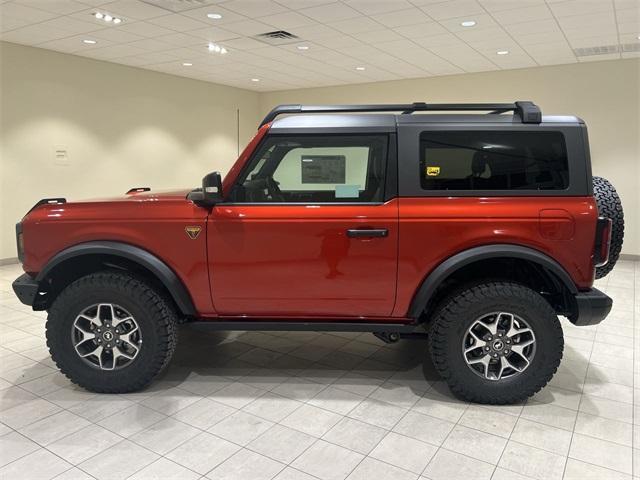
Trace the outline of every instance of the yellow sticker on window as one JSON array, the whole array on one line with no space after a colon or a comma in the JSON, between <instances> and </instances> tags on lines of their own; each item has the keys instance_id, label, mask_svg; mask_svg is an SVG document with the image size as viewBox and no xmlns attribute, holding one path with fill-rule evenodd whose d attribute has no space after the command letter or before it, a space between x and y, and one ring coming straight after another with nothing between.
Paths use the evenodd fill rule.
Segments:
<instances>
[{"instance_id":1,"label":"yellow sticker on window","mask_svg":"<svg viewBox=\"0 0 640 480\"><path fill-rule=\"evenodd\" d=\"M440 167L438 166L427 166L426 169L426 175L429 176L438 176L440 173Z\"/></svg>"}]
</instances>

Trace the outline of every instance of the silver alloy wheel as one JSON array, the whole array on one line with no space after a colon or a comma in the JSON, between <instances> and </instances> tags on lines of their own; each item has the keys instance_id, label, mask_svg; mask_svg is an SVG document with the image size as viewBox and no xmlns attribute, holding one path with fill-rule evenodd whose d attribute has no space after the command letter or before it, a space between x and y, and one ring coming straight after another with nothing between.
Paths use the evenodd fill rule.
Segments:
<instances>
[{"instance_id":1,"label":"silver alloy wheel","mask_svg":"<svg viewBox=\"0 0 640 480\"><path fill-rule=\"evenodd\" d=\"M116 370L128 366L137 356L141 348L142 338L138 324L131 314L118 305L106 303L91 305L81 312L76 318L72 326L71 337L76 353L87 363L102 370Z\"/></svg>"},{"instance_id":2,"label":"silver alloy wheel","mask_svg":"<svg viewBox=\"0 0 640 480\"><path fill-rule=\"evenodd\" d=\"M493 312L484 315L474 321L467 330L463 340L462 351L467 366L475 373L485 379L496 381L512 377L521 373L529 366L535 354L536 346L536 339L534 333L526 321L519 316L508 312Z\"/></svg>"}]
</instances>

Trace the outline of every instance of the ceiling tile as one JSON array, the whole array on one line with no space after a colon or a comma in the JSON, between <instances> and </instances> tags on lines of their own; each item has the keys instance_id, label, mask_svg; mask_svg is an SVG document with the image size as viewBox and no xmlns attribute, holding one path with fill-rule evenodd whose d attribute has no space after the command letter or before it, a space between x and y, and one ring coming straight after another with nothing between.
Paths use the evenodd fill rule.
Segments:
<instances>
[{"instance_id":1,"label":"ceiling tile","mask_svg":"<svg viewBox=\"0 0 640 480\"><path fill-rule=\"evenodd\" d=\"M544 20L553 19L553 16L549 8L545 5L539 5L541 6L536 6L509 10L493 13L492 16L498 23L506 25L525 23L538 20Z\"/></svg>"},{"instance_id":2,"label":"ceiling tile","mask_svg":"<svg viewBox=\"0 0 640 480\"><path fill-rule=\"evenodd\" d=\"M410 39L428 37L436 35L447 34L449 33L447 29L443 27L440 23L434 22L428 22L420 24L393 28L394 31L403 36Z\"/></svg>"},{"instance_id":3,"label":"ceiling tile","mask_svg":"<svg viewBox=\"0 0 640 480\"><path fill-rule=\"evenodd\" d=\"M231 0L229 1L225 1L223 5L227 9L248 17L254 18L277 13L282 13L287 11L287 8L271 0Z\"/></svg>"},{"instance_id":4,"label":"ceiling tile","mask_svg":"<svg viewBox=\"0 0 640 480\"><path fill-rule=\"evenodd\" d=\"M545 4L545 0L478 0L485 10L491 13L531 7L539 6Z\"/></svg>"},{"instance_id":5,"label":"ceiling tile","mask_svg":"<svg viewBox=\"0 0 640 480\"><path fill-rule=\"evenodd\" d=\"M4 19L19 20L32 24L55 18L58 14L49 12L14 2L8 2L1 5L0 23L4 21Z\"/></svg>"},{"instance_id":6,"label":"ceiling tile","mask_svg":"<svg viewBox=\"0 0 640 480\"><path fill-rule=\"evenodd\" d=\"M46 11L58 15L67 15L79 11L87 9L87 5L74 0L19 0L19 4L27 7L31 7Z\"/></svg>"},{"instance_id":7,"label":"ceiling tile","mask_svg":"<svg viewBox=\"0 0 640 480\"><path fill-rule=\"evenodd\" d=\"M293 11L289 11L287 12L264 16L260 17L260 21L266 24L270 25L276 29L288 29L298 27L306 27L315 24L315 21L305 16Z\"/></svg>"},{"instance_id":8,"label":"ceiling tile","mask_svg":"<svg viewBox=\"0 0 640 480\"><path fill-rule=\"evenodd\" d=\"M118 27L108 27L116 34L120 31L127 33L130 33L144 37L154 37L176 33L175 31L151 23L140 21L136 22L127 22L117 26Z\"/></svg>"},{"instance_id":9,"label":"ceiling tile","mask_svg":"<svg viewBox=\"0 0 640 480\"><path fill-rule=\"evenodd\" d=\"M334 22L332 22L332 27L344 33L352 35L364 32L369 32L374 30L378 30L381 28L380 24L367 17L358 17L350 19Z\"/></svg>"},{"instance_id":10,"label":"ceiling tile","mask_svg":"<svg viewBox=\"0 0 640 480\"><path fill-rule=\"evenodd\" d=\"M362 13L369 16L397 10L400 10L412 7L411 3L405 0L346 0L345 3Z\"/></svg>"},{"instance_id":11,"label":"ceiling tile","mask_svg":"<svg viewBox=\"0 0 640 480\"><path fill-rule=\"evenodd\" d=\"M374 15L371 17L384 26L391 28L409 25L424 24L432 21L423 11L416 8L407 9Z\"/></svg>"},{"instance_id":12,"label":"ceiling tile","mask_svg":"<svg viewBox=\"0 0 640 480\"><path fill-rule=\"evenodd\" d=\"M253 20L243 20L243 21L227 24L226 24L224 28L229 31L241 35L252 36L268 32L273 31L271 26L261 22Z\"/></svg>"},{"instance_id":13,"label":"ceiling tile","mask_svg":"<svg viewBox=\"0 0 640 480\"><path fill-rule=\"evenodd\" d=\"M179 14L170 14L164 16L148 19L147 22L161 27L180 32L188 32L192 30L200 29L208 26L207 23Z\"/></svg>"},{"instance_id":14,"label":"ceiling tile","mask_svg":"<svg viewBox=\"0 0 640 480\"><path fill-rule=\"evenodd\" d=\"M100 11L121 17L127 19L144 20L166 15L170 13L166 10L138 0L119 0L106 4L100 7Z\"/></svg>"},{"instance_id":15,"label":"ceiling tile","mask_svg":"<svg viewBox=\"0 0 640 480\"><path fill-rule=\"evenodd\" d=\"M344 4L338 2L300 10L300 13L322 23L329 23L341 20L357 17L361 15L358 11Z\"/></svg>"},{"instance_id":16,"label":"ceiling tile","mask_svg":"<svg viewBox=\"0 0 640 480\"><path fill-rule=\"evenodd\" d=\"M421 7L423 11L436 20L442 20L465 16L471 16L486 13L477 1L473 0L449 0L449 1L427 5Z\"/></svg>"},{"instance_id":17,"label":"ceiling tile","mask_svg":"<svg viewBox=\"0 0 640 480\"><path fill-rule=\"evenodd\" d=\"M581 15L587 14L610 13L614 10L614 6L612 2L599 0L570 0L551 4L549 6L555 16L559 18L575 16L578 12Z\"/></svg>"},{"instance_id":18,"label":"ceiling tile","mask_svg":"<svg viewBox=\"0 0 640 480\"><path fill-rule=\"evenodd\" d=\"M379 30L364 32L357 34L357 39L361 42L375 44L379 42L385 42L404 39L404 37L390 29L383 29Z\"/></svg>"}]
</instances>

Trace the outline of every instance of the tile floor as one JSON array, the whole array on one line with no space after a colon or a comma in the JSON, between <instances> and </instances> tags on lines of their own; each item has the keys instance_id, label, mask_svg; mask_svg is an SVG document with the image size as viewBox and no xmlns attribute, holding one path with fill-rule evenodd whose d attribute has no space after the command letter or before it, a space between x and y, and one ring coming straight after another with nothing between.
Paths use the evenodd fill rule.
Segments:
<instances>
[{"instance_id":1,"label":"tile floor","mask_svg":"<svg viewBox=\"0 0 640 480\"><path fill-rule=\"evenodd\" d=\"M453 398L437 377L429 360L423 365L425 342L413 340L387 346L369 334L267 333L205 334L183 327L178 351L168 371L149 390L129 395L95 395L71 385L50 362L44 339L44 316L20 305L11 292L10 283L20 272L18 265L0 267L0 479L268 479L287 480L426 479L437 480L466 479L629 479L640 474L640 432L640 368L636 355L640 344L640 263L622 262L598 286L615 299L614 311L600 327L577 328L564 321L566 345L562 366L550 385L525 404L493 408L463 403Z\"/></svg>"}]
</instances>

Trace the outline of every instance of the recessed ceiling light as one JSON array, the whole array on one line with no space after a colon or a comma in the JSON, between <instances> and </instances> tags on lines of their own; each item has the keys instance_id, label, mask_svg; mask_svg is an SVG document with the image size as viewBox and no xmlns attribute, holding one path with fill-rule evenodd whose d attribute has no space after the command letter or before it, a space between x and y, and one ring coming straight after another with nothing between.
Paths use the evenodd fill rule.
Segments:
<instances>
[{"instance_id":1,"label":"recessed ceiling light","mask_svg":"<svg viewBox=\"0 0 640 480\"><path fill-rule=\"evenodd\" d=\"M97 43L97 41L95 40L89 39L85 39L84 38L83 43L92 45Z\"/></svg>"},{"instance_id":2,"label":"recessed ceiling light","mask_svg":"<svg viewBox=\"0 0 640 480\"><path fill-rule=\"evenodd\" d=\"M505 55L509 54L509 51L507 50L500 50L496 52L499 55Z\"/></svg>"},{"instance_id":3,"label":"recessed ceiling light","mask_svg":"<svg viewBox=\"0 0 640 480\"><path fill-rule=\"evenodd\" d=\"M217 13L208 13L207 16L210 20L211 19L217 20L222 18L222 15Z\"/></svg>"},{"instance_id":4,"label":"recessed ceiling light","mask_svg":"<svg viewBox=\"0 0 640 480\"><path fill-rule=\"evenodd\" d=\"M309 50L309 46L305 45L298 45L297 48L299 50Z\"/></svg>"},{"instance_id":5,"label":"recessed ceiling light","mask_svg":"<svg viewBox=\"0 0 640 480\"><path fill-rule=\"evenodd\" d=\"M261 80L258 78L252 78L251 81L254 82L258 82Z\"/></svg>"},{"instance_id":6,"label":"recessed ceiling light","mask_svg":"<svg viewBox=\"0 0 640 480\"><path fill-rule=\"evenodd\" d=\"M109 23L113 22L115 24L120 24L122 21L122 19L117 17L112 16L112 15L100 12L94 12L92 15L97 19Z\"/></svg>"},{"instance_id":7,"label":"recessed ceiling light","mask_svg":"<svg viewBox=\"0 0 640 480\"><path fill-rule=\"evenodd\" d=\"M461 22L461 26L466 27L472 27L476 25L476 22L472 20L468 20L470 21L465 21Z\"/></svg>"},{"instance_id":8,"label":"recessed ceiling light","mask_svg":"<svg viewBox=\"0 0 640 480\"><path fill-rule=\"evenodd\" d=\"M359 66L355 68L356 70L360 71L364 71L366 68L362 66Z\"/></svg>"},{"instance_id":9,"label":"recessed ceiling light","mask_svg":"<svg viewBox=\"0 0 640 480\"><path fill-rule=\"evenodd\" d=\"M185 62L181 64L184 65L182 66L189 67L193 65L194 64L187 62Z\"/></svg>"},{"instance_id":10,"label":"recessed ceiling light","mask_svg":"<svg viewBox=\"0 0 640 480\"><path fill-rule=\"evenodd\" d=\"M208 50L211 52L220 54L225 55L223 54L229 53L228 52L225 47L223 47L214 43L209 43L208 46Z\"/></svg>"}]
</instances>

